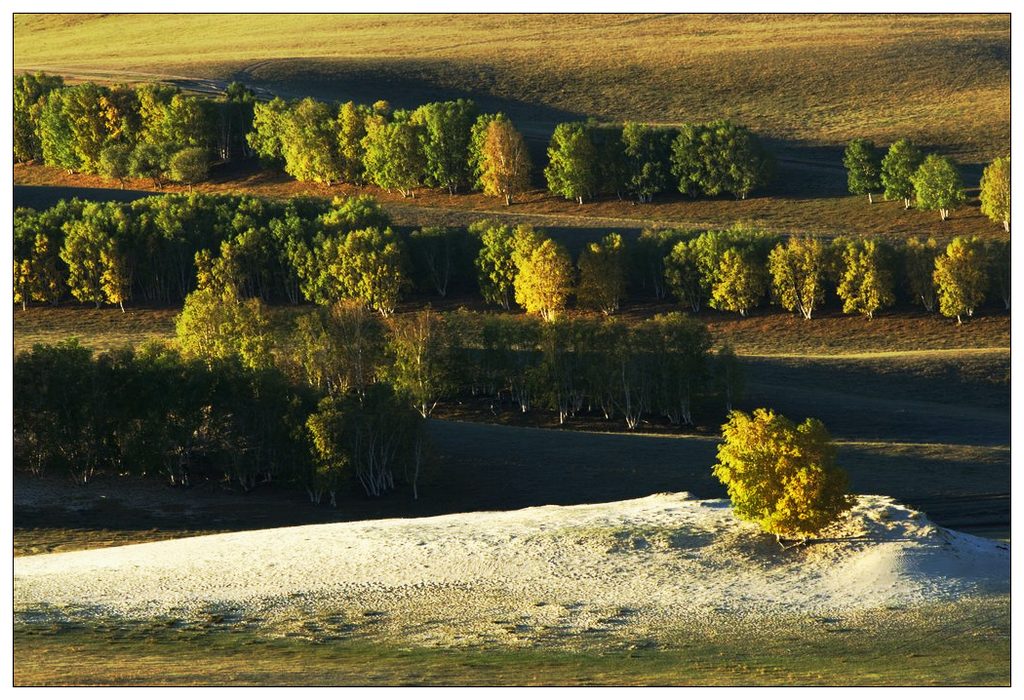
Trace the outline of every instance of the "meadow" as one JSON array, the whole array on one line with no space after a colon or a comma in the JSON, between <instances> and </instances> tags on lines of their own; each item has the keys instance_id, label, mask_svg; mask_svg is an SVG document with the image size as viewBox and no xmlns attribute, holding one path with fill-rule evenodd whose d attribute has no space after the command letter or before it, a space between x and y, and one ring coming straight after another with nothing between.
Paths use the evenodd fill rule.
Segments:
<instances>
[{"instance_id":1,"label":"meadow","mask_svg":"<svg viewBox=\"0 0 1024 700\"><path fill-rule=\"evenodd\" d=\"M635 119L660 123L706 120L725 115L773 137L801 144L829 145L861 136L888 143L903 135L927 147L938 147L964 162L983 163L1007 151L1009 136L1009 17L1005 15L624 15L412 15L384 17L353 15L205 15L23 15L15 18L15 69L71 73L83 79L133 81L163 78L206 90L233 79L289 97L312 95L330 99L387 100L401 107L443 97L473 97L484 109L504 109L514 120L550 133L550 124L580 115L605 120Z\"/></svg>"}]
</instances>

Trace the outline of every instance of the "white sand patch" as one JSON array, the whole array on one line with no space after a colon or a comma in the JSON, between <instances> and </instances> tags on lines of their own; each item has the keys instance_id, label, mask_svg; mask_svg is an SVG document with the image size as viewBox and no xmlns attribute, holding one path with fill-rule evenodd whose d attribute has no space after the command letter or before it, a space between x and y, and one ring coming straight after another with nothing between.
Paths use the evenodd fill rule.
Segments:
<instances>
[{"instance_id":1,"label":"white sand patch","mask_svg":"<svg viewBox=\"0 0 1024 700\"><path fill-rule=\"evenodd\" d=\"M954 600L966 596L1009 593L1009 553L1007 545L943 529L883 496L862 496L852 512L822 537L825 541L785 551L753 525L736 520L726 501L693 501L684 494L660 494L641 499L596 505L535 507L518 511L472 513L425 518L338 523L216 535L110 548L15 558L15 613L19 616L83 614L132 618L193 618L218 608L276 625L324 619L382 623L377 627L412 641L449 643L474 634L525 634L545 630L572 633L591 629L643 635L670 627L699 625L710 616L733 613L770 618L794 614L829 614Z\"/></svg>"}]
</instances>

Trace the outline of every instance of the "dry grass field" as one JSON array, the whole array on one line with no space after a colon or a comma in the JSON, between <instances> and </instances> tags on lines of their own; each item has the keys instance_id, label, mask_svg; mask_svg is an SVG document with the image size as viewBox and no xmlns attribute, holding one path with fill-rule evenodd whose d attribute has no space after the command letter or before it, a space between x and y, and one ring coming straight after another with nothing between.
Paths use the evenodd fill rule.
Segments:
<instances>
[{"instance_id":1,"label":"dry grass field","mask_svg":"<svg viewBox=\"0 0 1024 700\"><path fill-rule=\"evenodd\" d=\"M312 94L331 99L388 100L401 107L449 96L471 96L487 109L499 108L538 127L576 116L674 123L728 116L780 140L832 146L859 135L888 143L903 135L976 164L1006 152L1009 138L1009 15L464 15L386 16L340 15L22 15L15 18L15 69L48 71L111 81L162 78L201 88L233 79L289 96Z\"/></svg>"}]
</instances>

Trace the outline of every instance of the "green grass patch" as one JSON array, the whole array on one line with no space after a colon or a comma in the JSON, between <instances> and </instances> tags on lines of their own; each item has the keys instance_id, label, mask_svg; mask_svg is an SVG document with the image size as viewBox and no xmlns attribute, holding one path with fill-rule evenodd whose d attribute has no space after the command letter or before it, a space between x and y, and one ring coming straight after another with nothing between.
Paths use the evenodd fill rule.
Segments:
<instances>
[{"instance_id":1,"label":"green grass patch","mask_svg":"<svg viewBox=\"0 0 1024 700\"><path fill-rule=\"evenodd\" d=\"M774 620L767 624L721 618L712 628L679 632L656 640L644 638L606 648L581 641L570 650L560 646L424 648L374 641L356 636L314 639L269 637L237 625L227 627L219 622L181 626L171 621L70 624L43 623L17 624L14 635L14 684L21 686L54 685L749 685L1007 685L1009 681L1009 600L998 598L913 609L880 610L859 616Z\"/></svg>"}]
</instances>

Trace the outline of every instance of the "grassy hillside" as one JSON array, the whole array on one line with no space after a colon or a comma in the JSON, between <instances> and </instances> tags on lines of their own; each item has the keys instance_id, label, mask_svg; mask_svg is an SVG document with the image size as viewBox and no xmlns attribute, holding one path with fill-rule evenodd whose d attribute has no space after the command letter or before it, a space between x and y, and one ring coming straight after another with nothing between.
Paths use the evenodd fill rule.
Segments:
<instances>
[{"instance_id":1,"label":"grassy hillside","mask_svg":"<svg viewBox=\"0 0 1024 700\"><path fill-rule=\"evenodd\" d=\"M372 100L384 97L400 107L443 97L470 96L487 108L504 109L529 130L544 132L553 122L579 116L673 123L727 115L794 147L815 144L837 144L859 135L888 143L903 135L954 155L965 163L981 163L1005 152L1009 146L1009 15L842 15L838 16L570 15L357 16L353 15L16 15L14 69L42 69L100 81L168 79L194 89L211 89L232 78L288 96L314 94L324 98Z\"/></svg>"}]
</instances>

